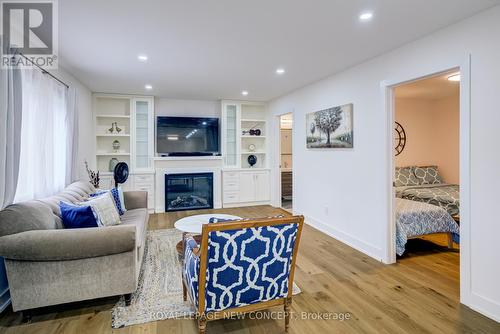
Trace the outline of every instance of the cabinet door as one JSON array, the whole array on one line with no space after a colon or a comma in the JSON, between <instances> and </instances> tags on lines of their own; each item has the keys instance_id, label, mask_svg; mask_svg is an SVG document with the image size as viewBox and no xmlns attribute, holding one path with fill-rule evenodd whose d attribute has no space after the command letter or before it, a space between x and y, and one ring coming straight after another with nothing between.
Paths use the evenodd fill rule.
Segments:
<instances>
[{"instance_id":1,"label":"cabinet door","mask_svg":"<svg viewBox=\"0 0 500 334\"><path fill-rule=\"evenodd\" d=\"M222 133L222 150L224 158L224 162L225 166L230 167L237 167L239 162L238 157L239 152L238 151L239 146L238 141L239 136L238 135L239 113L238 108L240 107L236 104L223 104L222 123L223 132Z\"/></svg>"},{"instance_id":2,"label":"cabinet door","mask_svg":"<svg viewBox=\"0 0 500 334\"><path fill-rule=\"evenodd\" d=\"M132 136L133 144L133 167L135 171L140 170L148 170L152 169L153 143L154 139L153 116L153 100L149 98L134 98L133 101L133 138Z\"/></svg>"},{"instance_id":3,"label":"cabinet door","mask_svg":"<svg viewBox=\"0 0 500 334\"><path fill-rule=\"evenodd\" d=\"M255 183L254 181L255 187L255 201L269 201L270 199L270 176L268 171L264 171L262 172L257 172L254 174Z\"/></svg>"},{"instance_id":4,"label":"cabinet door","mask_svg":"<svg viewBox=\"0 0 500 334\"><path fill-rule=\"evenodd\" d=\"M239 186L240 190L239 195L239 201L242 202L251 202L255 201L255 174L252 172L241 172L240 175L240 179Z\"/></svg>"}]
</instances>

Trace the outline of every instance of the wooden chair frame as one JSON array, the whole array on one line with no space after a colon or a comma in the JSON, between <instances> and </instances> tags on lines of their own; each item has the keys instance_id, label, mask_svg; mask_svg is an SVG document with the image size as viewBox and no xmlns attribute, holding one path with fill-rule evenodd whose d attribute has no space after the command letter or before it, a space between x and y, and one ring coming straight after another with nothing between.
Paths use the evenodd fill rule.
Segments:
<instances>
[{"instance_id":1,"label":"wooden chair frame","mask_svg":"<svg viewBox=\"0 0 500 334\"><path fill-rule=\"evenodd\" d=\"M200 248L197 252L193 252L200 260L200 266L198 292L199 297L198 308L196 315L200 334L206 334L206 322L225 318L240 314L258 311L281 305L284 307L285 317L285 331L287 332L289 328L290 314L292 299L295 265L304 221L304 216L290 216L292 217L274 218L269 218L247 221L239 221L204 224L202 227L202 239ZM268 226L283 225L286 224L297 224L297 234L293 249L288 285L288 293L286 297L244 306L232 308L221 311L212 311L205 314L205 308L206 302L205 295L206 273L208 258L208 237L210 232L217 231L223 231L247 228L254 228ZM196 306L195 298L187 287L183 273L183 290L184 300L187 300L187 294Z\"/></svg>"}]
</instances>

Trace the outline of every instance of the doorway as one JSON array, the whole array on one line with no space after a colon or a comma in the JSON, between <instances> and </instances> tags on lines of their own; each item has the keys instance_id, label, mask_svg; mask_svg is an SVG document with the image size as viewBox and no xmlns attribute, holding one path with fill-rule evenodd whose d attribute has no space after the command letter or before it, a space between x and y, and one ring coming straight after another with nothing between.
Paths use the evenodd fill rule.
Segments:
<instances>
[{"instance_id":1,"label":"doorway","mask_svg":"<svg viewBox=\"0 0 500 334\"><path fill-rule=\"evenodd\" d=\"M460 73L457 68L446 72L394 86L394 181L395 199L394 214L396 218L396 254L401 258L433 254L439 252L453 252L458 263L460 210L460 158Z\"/></svg>"},{"instance_id":2,"label":"doorway","mask_svg":"<svg viewBox=\"0 0 500 334\"><path fill-rule=\"evenodd\" d=\"M459 217L460 221L459 227L460 239L458 259L459 269L460 301L468 306L471 299L471 292L470 288L471 280L470 274L471 266L471 258L470 251L471 245L470 222L470 159L471 155L470 132L470 125L471 113L470 102L471 88L470 84L471 62L471 55L465 55L462 62L443 64L437 67L432 66L415 70L408 74L381 82L381 87L384 98L384 109L387 113L387 125L386 129L387 139L387 193L390 199L388 203L388 226L386 233L385 256L382 261L387 264L396 263L396 205L394 184L396 163L395 154L395 91L398 86L437 76L441 74L456 74L455 79L460 88L459 100L459 179L460 187L459 191L460 209Z\"/></svg>"},{"instance_id":3,"label":"doorway","mask_svg":"<svg viewBox=\"0 0 500 334\"><path fill-rule=\"evenodd\" d=\"M280 182L281 192L280 204L283 209L292 213L293 209L293 156L292 143L293 121L293 113L289 113L280 116L280 150Z\"/></svg>"}]
</instances>

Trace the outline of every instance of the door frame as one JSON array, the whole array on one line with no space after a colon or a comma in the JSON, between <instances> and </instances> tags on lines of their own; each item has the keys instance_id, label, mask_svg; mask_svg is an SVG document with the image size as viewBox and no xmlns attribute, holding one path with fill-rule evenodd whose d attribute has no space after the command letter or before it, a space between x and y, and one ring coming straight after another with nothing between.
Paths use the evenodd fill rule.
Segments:
<instances>
[{"instance_id":1,"label":"door frame","mask_svg":"<svg viewBox=\"0 0 500 334\"><path fill-rule=\"evenodd\" d=\"M290 111L274 115L273 120L273 132L276 139L274 142L274 152L276 152L273 167L274 175L273 179L275 185L276 192L275 192L272 200L273 206L277 207L282 208L282 198L281 175L281 117L285 115L292 115L293 122L292 125L292 199L294 199L295 191L295 181L294 183L295 174L293 171L294 145L293 141L295 128L295 113L292 111ZM295 212L293 204L292 205L292 212Z\"/></svg>"},{"instance_id":2,"label":"door frame","mask_svg":"<svg viewBox=\"0 0 500 334\"><path fill-rule=\"evenodd\" d=\"M395 235L396 231L395 220L395 195L393 184L395 173L395 161L393 143L394 128L394 88L400 85L432 76L455 69L461 73L460 90L460 299L463 304L469 304L471 296L471 228L470 224L471 210L471 198L470 194L471 178L470 152L471 122L471 54L466 54L461 62L455 63L451 62L434 66L405 75L381 82L381 91L383 98L384 109L386 113L386 145L387 156L386 177L388 181L386 185L386 193L389 198L387 212L389 217L388 222L383 262L389 264L396 263L396 256Z\"/></svg>"}]
</instances>

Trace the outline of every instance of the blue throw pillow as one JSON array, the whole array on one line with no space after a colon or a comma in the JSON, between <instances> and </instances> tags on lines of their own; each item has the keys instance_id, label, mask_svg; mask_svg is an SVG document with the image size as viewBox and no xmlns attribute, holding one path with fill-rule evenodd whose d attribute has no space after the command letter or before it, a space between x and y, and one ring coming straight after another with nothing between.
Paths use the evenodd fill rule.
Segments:
<instances>
[{"instance_id":1,"label":"blue throw pillow","mask_svg":"<svg viewBox=\"0 0 500 334\"><path fill-rule=\"evenodd\" d=\"M83 228L98 227L97 221L91 206L78 206L66 203L61 201L59 205L60 205L61 215L64 227L69 229L76 228Z\"/></svg>"}]
</instances>

